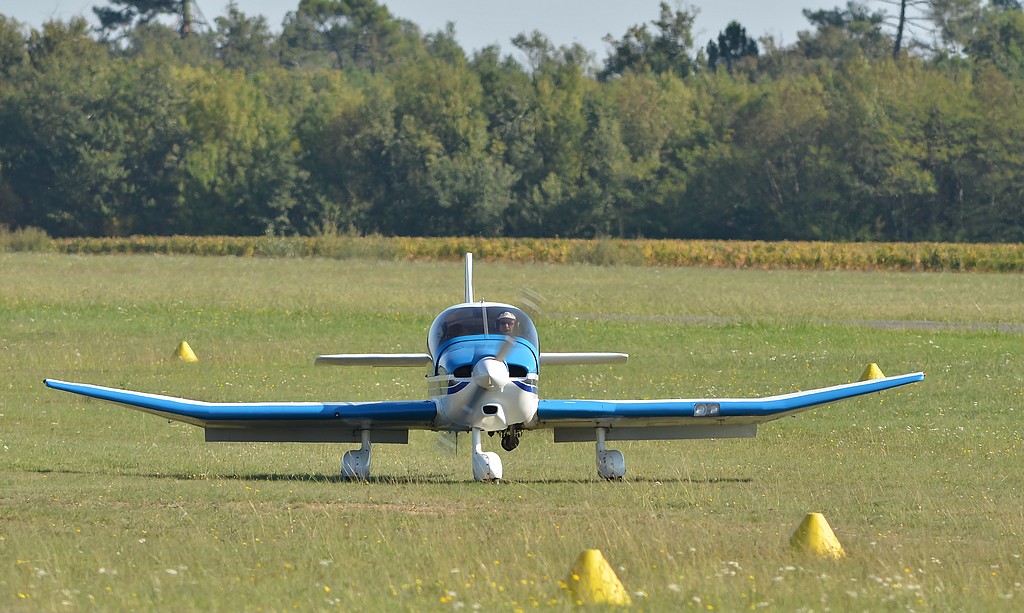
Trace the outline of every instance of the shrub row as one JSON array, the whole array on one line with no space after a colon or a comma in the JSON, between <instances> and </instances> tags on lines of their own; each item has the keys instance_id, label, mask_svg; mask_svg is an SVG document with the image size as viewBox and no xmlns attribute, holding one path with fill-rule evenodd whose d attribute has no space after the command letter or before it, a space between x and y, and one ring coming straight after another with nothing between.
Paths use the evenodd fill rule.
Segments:
<instances>
[{"instance_id":1,"label":"shrub row","mask_svg":"<svg viewBox=\"0 0 1024 613\"><path fill-rule=\"evenodd\" d=\"M580 263L603 265L678 266L779 269L1002 272L1024 272L1024 246L1017 244L770 242L755 241L576 239L481 238L477 237L419 238L369 236L261 237L195 236L49 239L39 230L0 231L0 251L53 251L76 254L181 254L211 256L352 258L394 260L459 260L467 250L484 261Z\"/></svg>"}]
</instances>

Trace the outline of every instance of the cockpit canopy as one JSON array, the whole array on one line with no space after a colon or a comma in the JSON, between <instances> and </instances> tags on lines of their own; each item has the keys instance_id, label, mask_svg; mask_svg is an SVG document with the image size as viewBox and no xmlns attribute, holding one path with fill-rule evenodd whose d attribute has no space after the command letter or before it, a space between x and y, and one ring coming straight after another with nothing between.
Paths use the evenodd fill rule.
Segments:
<instances>
[{"instance_id":1,"label":"cockpit canopy","mask_svg":"<svg viewBox=\"0 0 1024 613\"><path fill-rule=\"evenodd\" d=\"M438 315L431 326L428 339L428 348L431 355L437 357L439 348L454 338L471 335L511 335L525 340L537 350L538 340L536 328L526 313L515 307L503 304L486 303L466 304L450 307ZM498 318L509 313L514 316L515 322L510 331L499 328Z\"/></svg>"}]
</instances>

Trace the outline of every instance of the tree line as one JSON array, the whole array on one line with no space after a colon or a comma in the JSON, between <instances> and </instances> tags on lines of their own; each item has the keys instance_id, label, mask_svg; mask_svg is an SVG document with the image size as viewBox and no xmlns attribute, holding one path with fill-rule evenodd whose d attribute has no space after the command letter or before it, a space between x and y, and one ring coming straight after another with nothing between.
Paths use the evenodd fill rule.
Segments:
<instances>
[{"instance_id":1,"label":"tree line","mask_svg":"<svg viewBox=\"0 0 1024 613\"><path fill-rule=\"evenodd\" d=\"M1024 240L1024 15L1016 0L894 0L892 14L855 2L827 11L804 11L809 27L789 46L752 39L737 21L703 45L693 39L693 13L663 5L655 18L608 39L609 55L601 62L579 45L555 46L540 31L518 35L509 54L494 46L466 54L451 29L425 33L374 0L301 0L276 33L261 16L247 16L233 4L211 24L194 23L189 0L115 0L95 9L99 28L80 18L48 22L35 30L0 14L0 226L41 228L53 236L202 235L309 235L338 232L408 236L618 237L748 239L1007 242Z\"/></svg>"}]
</instances>

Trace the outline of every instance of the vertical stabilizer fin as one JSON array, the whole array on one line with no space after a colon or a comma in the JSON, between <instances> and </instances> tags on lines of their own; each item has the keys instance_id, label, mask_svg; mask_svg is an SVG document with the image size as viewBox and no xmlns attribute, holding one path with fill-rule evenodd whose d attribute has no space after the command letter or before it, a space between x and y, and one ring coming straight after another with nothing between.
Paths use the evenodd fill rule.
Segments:
<instances>
[{"instance_id":1,"label":"vertical stabilizer fin","mask_svg":"<svg viewBox=\"0 0 1024 613\"><path fill-rule=\"evenodd\" d=\"M465 258L465 303L473 303L473 289L472 266L473 260L471 252L467 252Z\"/></svg>"}]
</instances>

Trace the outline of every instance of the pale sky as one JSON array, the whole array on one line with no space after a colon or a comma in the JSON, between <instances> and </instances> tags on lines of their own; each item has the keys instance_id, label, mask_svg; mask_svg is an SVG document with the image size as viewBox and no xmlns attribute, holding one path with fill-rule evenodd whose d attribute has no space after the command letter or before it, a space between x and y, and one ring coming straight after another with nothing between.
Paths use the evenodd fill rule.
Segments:
<instances>
[{"instance_id":1,"label":"pale sky","mask_svg":"<svg viewBox=\"0 0 1024 613\"><path fill-rule=\"evenodd\" d=\"M504 52L512 52L510 40L519 33L541 30L556 46L579 42L603 60L609 50L602 40L608 33L619 39L630 26L655 20L659 12L659 0L383 0L393 15L415 22L426 33L443 29L447 21L454 22L459 43L468 53L496 42ZM696 0L680 3L675 0L666 0L670 7L697 7L698 15L694 34L696 47L703 47L733 20L739 21L754 39L770 33L780 45L790 45L796 41L796 32L810 28L801 11L806 8L814 10L846 5L846 0ZM37 28L48 19L65 20L77 14L92 18L92 6L111 6L103 0L0 0L0 13ZM263 15L272 29L279 31L285 14L298 6L298 0L237 0L236 5L249 16ZM229 0L198 0L197 4L208 22L225 13ZM868 2L875 10L887 8L880 0Z\"/></svg>"}]
</instances>

